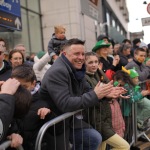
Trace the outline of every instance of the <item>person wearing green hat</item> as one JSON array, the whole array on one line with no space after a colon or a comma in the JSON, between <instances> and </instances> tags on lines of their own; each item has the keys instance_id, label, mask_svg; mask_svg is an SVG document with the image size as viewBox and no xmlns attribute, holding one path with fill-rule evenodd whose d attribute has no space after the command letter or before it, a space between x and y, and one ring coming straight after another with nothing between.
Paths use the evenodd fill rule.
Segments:
<instances>
[{"instance_id":1,"label":"person wearing green hat","mask_svg":"<svg viewBox=\"0 0 150 150\"><path fill-rule=\"evenodd\" d=\"M139 82L139 76L138 72L134 69L130 69L128 70L123 67L122 70L116 72L116 73L113 77L115 87L116 86L120 86L124 87L127 91L127 93L126 95L130 96L129 100L123 100L122 103L122 109L123 115L125 118L126 126L128 130L129 128L129 122L128 122L132 112L132 105L130 105L134 102L137 102L137 120L139 124L140 122L140 127L143 126L145 121L149 118L150 118L150 101L146 96L150 94L150 91L146 90L141 90L141 88ZM127 140L129 143L133 135L126 135L126 139L127 137L129 138L130 136L130 139L127 139ZM125 132L128 134L128 131Z\"/></svg>"},{"instance_id":2,"label":"person wearing green hat","mask_svg":"<svg viewBox=\"0 0 150 150\"><path fill-rule=\"evenodd\" d=\"M103 65L102 69L104 73L106 73L107 76L107 71L108 69L110 73L110 69L113 73L114 72L118 70L118 66L119 60L120 60L119 55L114 56L114 58L110 57L109 54L109 46L112 44L108 43L104 43L106 42L104 40L100 40L100 42L99 40L93 48L92 51L96 53L98 55L99 59L99 60ZM109 79L111 80L110 77ZM107 77L109 77L108 75Z\"/></svg>"}]
</instances>

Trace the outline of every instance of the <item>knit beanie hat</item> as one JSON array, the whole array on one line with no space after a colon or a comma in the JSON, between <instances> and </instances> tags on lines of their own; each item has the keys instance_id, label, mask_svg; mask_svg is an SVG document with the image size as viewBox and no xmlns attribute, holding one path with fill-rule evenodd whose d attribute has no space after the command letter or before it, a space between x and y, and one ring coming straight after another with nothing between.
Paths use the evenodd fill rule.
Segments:
<instances>
[{"instance_id":1,"label":"knit beanie hat","mask_svg":"<svg viewBox=\"0 0 150 150\"><path fill-rule=\"evenodd\" d=\"M135 38L133 41L133 45L135 45L140 42L142 41L138 38Z\"/></svg>"},{"instance_id":2,"label":"knit beanie hat","mask_svg":"<svg viewBox=\"0 0 150 150\"><path fill-rule=\"evenodd\" d=\"M145 47L148 48L148 46L143 42L141 42L139 47L141 48Z\"/></svg>"},{"instance_id":3,"label":"knit beanie hat","mask_svg":"<svg viewBox=\"0 0 150 150\"><path fill-rule=\"evenodd\" d=\"M97 41L103 40L104 38L108 39L109 42L109 38L105 35L102 34L97 37Z\"/></svg>"},{"instance_id":4,"label":"knit beanie hat","mask_svg":"<svg viewBox=\"0 0 150 150\"><path fill-rule=\"evenodd\" d=\"M133 68L134 69L130 69L128 70L124 67L122 67L122 70L127 73L128 73L131 78L134 78L139 76L138 72Z\"/></svg>"},{"instance_id":5,"label":"knit beanie hat","mask_svg":"<svg viewBox=\"0 0 150 150\"><path fill-rule=\"evenodd\" d=\"M42 58L45 54L45 52L43 51L39 51L37 54L37 56L39 59Z\"/></svg>"}]
</instances>

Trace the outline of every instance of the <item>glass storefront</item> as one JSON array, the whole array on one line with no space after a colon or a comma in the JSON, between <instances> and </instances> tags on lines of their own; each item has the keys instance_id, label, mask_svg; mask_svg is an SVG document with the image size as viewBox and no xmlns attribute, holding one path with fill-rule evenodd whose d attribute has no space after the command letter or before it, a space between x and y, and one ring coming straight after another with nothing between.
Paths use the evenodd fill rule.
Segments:
<instances>
[{"instance_id":1,"label":"glass storefront","mask_svg":"<svg viewBox=\"0 0 150 150\"><path fill-rule=\"evenodd\" d=\"M41 23L40 4L40 0L20 0L21 8L22 29L22 31L19 31L7 30L4 28L0 28L0 38L2 38L6 41L7 45L7 50L9 50L13 49L16 44L21 44L21 43L25 45L27 51L27 55L31 54L32 53L36 53L39 51L43 50L42 32Z\"/></svg>"}]
</instances>

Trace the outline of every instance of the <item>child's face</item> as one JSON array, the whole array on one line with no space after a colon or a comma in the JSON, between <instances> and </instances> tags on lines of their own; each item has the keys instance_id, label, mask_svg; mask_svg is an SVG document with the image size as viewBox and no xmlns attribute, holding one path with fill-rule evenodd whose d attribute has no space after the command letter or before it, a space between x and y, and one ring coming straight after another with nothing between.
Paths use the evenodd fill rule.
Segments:
<instances>
[{"instance_id":1,"label":"child's face","mask_svg":"<svg viewBox=\"0 0 150 150\"><path fill-rule=\"evenodd\" d=\"M119 87L123 87L125 84L122 80L118 80L118 85Z\"/></svg>"},{"instance_id":2,"label":"child's face","mask_svg":"<svg viewBox=\"0 0 150 150\"><path fill-rule=\"evenodd\" d=\"M99 59L95 56L91 56L87 57L87 58L85 62L86 66L86 70L89 72L94 73L97 71L99 63L98 60Z\"/></svg>"},{"instance_id":3,"label":"child's face","mask_svg":"<svg viewBox=\"0 0 150 150\"><path fill-rule=\"evenodd\" d=\"M60 29L58 33L57 33L54 35L58 38L56 39L60 39L63 40L65 37L65 30L64 29Z\"/></svg>"},{"instance_id":4,"label":"child's face","mask_svg":"<svg viewBox=\"0 0 150 150\"><path fill-rule=\"evenodd\" d=\"M24 88L25 88L29 91L32 91L33 90L35 86L35 82L28 82L22 79L20 79L16 78Z\"/></svg>"},{"instance_id":5,"label":"child's face","mask_svg":"<svg viewBox=\"0 0 150 150\"><path fill-rule=\"evenodd\" d=\"M133 78L132 80L134 84L134 85L138 85L139 81L138 77Z\"/></svg>"}]
</instances>

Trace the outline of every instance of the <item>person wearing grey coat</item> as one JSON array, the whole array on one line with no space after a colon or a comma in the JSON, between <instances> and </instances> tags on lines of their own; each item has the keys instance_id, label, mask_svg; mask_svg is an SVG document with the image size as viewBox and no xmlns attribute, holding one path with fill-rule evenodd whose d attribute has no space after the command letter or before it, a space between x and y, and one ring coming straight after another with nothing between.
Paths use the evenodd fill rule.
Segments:
<instances>
[{"instance_id":1,"label":"person wearing grey coat","mask_svg":"<svg viewBox=\"0 0 150 150\"><path fill-rule=\"evenodd\" d=\"M137 48L134 52L134 57L132 61L128 63L125 67L127 69L133 69L133 68L138 72L139 76L139 80L141 83L140 85L142 90L145 90L146 88L146 82L144 82L148 79L150 79L150 67L145 65L144 62L146 55L146 54L145 50L141 48ZM143 82L145 83L142 83Z\"/></svg>"},{"instance_id":2,"label":"person wearing grey coat","mask_svg":"<svg viewBox=\"0 0 150 150\"><path fill-rule=\"evenodd\" d=\"M67 112L70 112L94 106L101 99L106 96L112 96L116 97L121 94L119 89L118 91L112 90L113 88L112 82L110 82L101 86L97 84L93 91L87 82L86 83L85 76L85 67L84 63L85 59L84 55L85 53L84 42L78 39L70 39L63 48L63 53L54 63L51 67L46 73L42 81L40 93L43 99L47 100L50 106L51 111L53 111L57 116ZM84 148L84 150L96 150L101 143L102 140L101 135L88 124L82 120L82 115L78 114L79 117L75 116L74 119L68 118L65 122L65 129L66 127L65 136L65 141L66 141L70 131L70 140L76 150L80 150L80 149ZM63 144L60 149L67 148ZM63 142L63 139L60 140ZM74 123L73 125L72 120ZM72 131L73 128L73 133ZM61 144L56 144L59 145Z\"/></svg>"}]
</instances>

